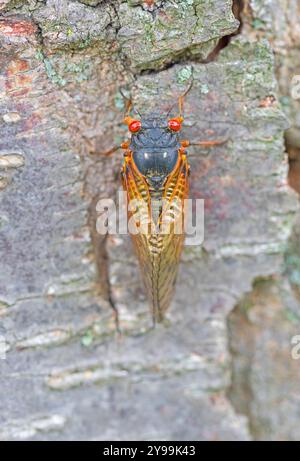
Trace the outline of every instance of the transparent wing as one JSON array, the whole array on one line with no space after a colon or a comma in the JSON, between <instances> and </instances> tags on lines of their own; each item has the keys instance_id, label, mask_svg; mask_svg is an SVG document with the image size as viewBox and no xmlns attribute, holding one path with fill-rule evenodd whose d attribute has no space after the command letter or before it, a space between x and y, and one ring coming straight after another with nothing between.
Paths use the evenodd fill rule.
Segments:
<instances>
[{"instance_id":1,"label":"transparent wing","mask_svg":"<svg viewBox=\"0 0 300 461\"><path fill-rule=\"evenodd\" d=\"M171 301L174 291L180 257L184 241L184 200L188 195L188 165L185 155L180 154L178 163L166 182L162 198L161 211L157 224L153 220L151 206L152 194L145 179L137 171L130 156L125 161L122 173L123 186L127 194L128 202L133 201L133 206L128 215L129 221L135 224L135 228L131 235L134 246L139 259L142 274L151 306L154 321L161 321Z\"/></svg>"}]
</instances>

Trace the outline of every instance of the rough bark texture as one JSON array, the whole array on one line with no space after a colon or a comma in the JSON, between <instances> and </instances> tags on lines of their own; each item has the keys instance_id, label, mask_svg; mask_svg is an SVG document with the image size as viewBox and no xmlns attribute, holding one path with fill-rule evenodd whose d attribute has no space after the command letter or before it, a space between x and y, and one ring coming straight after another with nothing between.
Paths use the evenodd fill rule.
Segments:
<instances>
[{"instance_id":1,"label":"rough bark texture","mask_svg":"<svg viewBox=\"0 0 300 461\"><path fill-rule=\"evenodd\" d=\"M297 281L300 286L299 233L296 227L287 250L287 243L298 206L296 194L287 186L288 161L285 154L284 132L289 126L283 107L297 128L299 104L287 98L286 75L297 70L300 39L295 22L300 8L294 0L253 0L241 6L228 0L161 0L150 10L140 1L2 0L0 24L0 131L0 244L1 262L0 285L0 333L7 342L7 360L0 360L0 439L60 440L71 439L126 440L130 439L205 440L300 439L299 364L291 359L291 337L300 333L300 314ZM95 233L97 199L117 196L121 155L105 158L100 155L127 136L122 121L123 102L119 88L128 88L139 111L153 107L164 112L185 89L192 76L195 83L185 103L186 123L184 136L192 140L228 137L228 143L205 152L190 148L192 196L206 199L205 245L185 248L176 294L167 323L153 330L129 237L117 236L104 238ZM117 319L123 335L117 332Z\"/></svg>"}]
</instances>

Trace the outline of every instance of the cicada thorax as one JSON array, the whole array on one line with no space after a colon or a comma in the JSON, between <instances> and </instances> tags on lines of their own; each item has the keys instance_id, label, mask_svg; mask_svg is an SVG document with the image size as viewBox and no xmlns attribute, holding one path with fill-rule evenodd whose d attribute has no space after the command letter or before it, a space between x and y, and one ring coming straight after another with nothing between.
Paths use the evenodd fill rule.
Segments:
<instances>
[{"instance_id":1,"label":"cicada thorax","mask_svg":"<svg viewBox=\"0 0 300 461\"><path fill-rule=\"evenodd\" d=\"M123 184L126 191L129 204L129 221L134 220L137 232L131 232L132 237L141 266L141 270L151 304L154 319L158 321L162 320L172 298L174 290L180 256L184 240L184 200L188 195L188 166L185 153L180 144L177 133L170 130L168 125L163 125L162 120L154 117L142 121L143 130L132 137L125 159L122 172Z\"/></svg>"}]
</instances>

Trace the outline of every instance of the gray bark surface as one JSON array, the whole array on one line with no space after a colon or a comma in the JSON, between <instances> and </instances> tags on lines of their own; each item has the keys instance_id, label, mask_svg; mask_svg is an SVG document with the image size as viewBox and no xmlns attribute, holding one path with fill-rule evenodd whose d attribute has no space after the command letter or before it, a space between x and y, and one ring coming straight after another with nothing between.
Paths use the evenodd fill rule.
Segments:
<instances>
[{"instance_id":1,"label":"gray bark surface","mask_svg":"<svg viewBox=\"0 0 300 461\"><path fill-rule=\"evenodd\" d=\"M0 334L7 344L6 360L0 360L0 440L237 440L270 439L299 440L299 363L291 359L291 338L300 333L298 242L297 226L290 237L298 206L297 196L287 185L288 163L283 136L291 121L297 132L299 104L286 96L289 90L284 78L299 52L300 35L294 22L300 6L291 0L250 0L242 8L228 0L158 1L152 11L139 1L1 0L0 5ZM119 88L127 88L140 112L151 109L166 111L184 91L192 77L194 84L186 99L184 137L194 142L205 139L228 138L227 143L209 150L189 149L191 164L191 197L206 199L204 246L185 248L175 296L166 323L151 329L151 318L129 236L99 236L95 229L97 201L102 198L115 198L119 188L120 153L108 158L100 155L127 137L122 120L124 105ZM291 14L280 15L286 6ZM117 317L122 334L117 332Z\"/></svg>"}]
</instances>

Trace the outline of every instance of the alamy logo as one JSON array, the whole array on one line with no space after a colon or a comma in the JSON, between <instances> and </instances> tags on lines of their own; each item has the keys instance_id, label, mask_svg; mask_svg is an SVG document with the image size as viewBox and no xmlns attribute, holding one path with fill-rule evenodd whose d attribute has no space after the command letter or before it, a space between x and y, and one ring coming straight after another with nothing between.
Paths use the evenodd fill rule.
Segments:
<instances>
[{"instance_id":1,"label":"alamy logo","mask_svg":"<svg viewBox=\"0 0 300 461\"><path fill-rule=\"evenodd\" d=\"M291 96L293 99L298 100L300 99L300 75L294 75L291 81Z\"/></svg>"},{"instance_id":2,"label":"alamy logo","mask_svg":"<svg viewBox=\"0 0 300 461\"><path fill-rule=\"evenodd\" d=\"M204 199L186 199L182 201L176 198L169 200L151 200L152 216L149 215L148 204L145 200L135 200L127 201L127 195L124 191L119 191L117 204L113 199L100 199L95 207L98 214L96 225L97 232L101 235L109 234L114 235L118 234L123 235L130 233L131 235L144 234L154 234L159 232L161 234L185 234L185 244L189 246L200 245L204 242ZM160 217L158 226L157 219L153 219L153 216ZM128 211L130 217L128 220Z\"/></svg>"},{"instance_id":3,"label":"alamy logo","mask_svg":"<svg viewBox=\"0 0 300 461\"><path fill-rule=\"evenodd\" d=\"M0 335L0 360L4 360L6 359L6 355L7 349L8 349L7 344L4 337Z\"/></svg>"},{"instance_id":4,"label":"alamy logo","mask_svg":"<svg viewBox=\"0 0 300 461\"><path fill-rule=\"evenodd\" d=\"M293 345L291 352L292 358L295 360L299 360L300 358L300 335L295 335L297 336L292 337L291 341L292 347Z\"/></svg>"}]
</instances>

